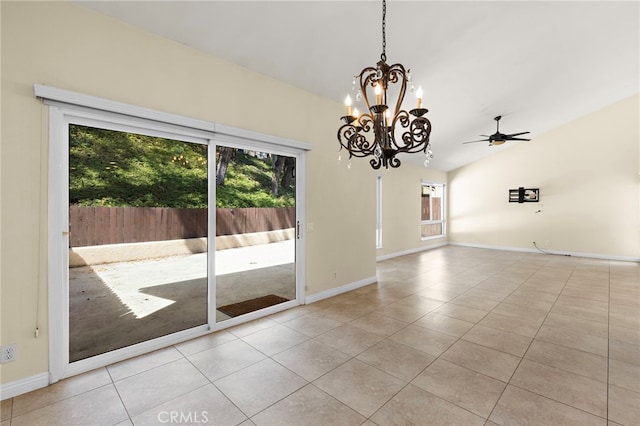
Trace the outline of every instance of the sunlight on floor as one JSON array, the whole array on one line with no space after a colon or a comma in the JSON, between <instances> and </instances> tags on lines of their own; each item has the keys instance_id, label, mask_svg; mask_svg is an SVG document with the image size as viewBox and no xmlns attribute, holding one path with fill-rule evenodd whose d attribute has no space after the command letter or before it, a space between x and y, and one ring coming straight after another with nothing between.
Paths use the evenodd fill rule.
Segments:
<instances>
[{"instance_id":1,"label":"sunlight on floor","mask_svg":"<svg viewBox=\"0 0 640 426\"><path fill-rule=\"evenodd\" d=\"M136 318L140 319L169 306L176 301L149 294L144 289L179 282L207 278L207 253L200 253L192 255L141 261L106 264L83 268L74 268L69 272L81 279L81 275L94 275L111 290ZM216 251L215 268L218 276L245 271L293 263L295 259L295 239L282 242Z\"/></svg>"}]
</instances>

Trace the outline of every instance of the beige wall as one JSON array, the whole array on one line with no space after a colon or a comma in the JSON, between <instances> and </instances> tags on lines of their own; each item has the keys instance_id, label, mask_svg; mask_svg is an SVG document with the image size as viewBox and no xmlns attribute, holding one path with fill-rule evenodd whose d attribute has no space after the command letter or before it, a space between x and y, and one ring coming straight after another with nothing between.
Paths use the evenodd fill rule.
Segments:
<instances>
[{"instance_id":1,"label":"beige wall","mask_svg":"<svg viewBox=\"0 0 640 426\"><path fill-rule=\"evenodd\" d=\"M47 181L48 139L47 107L33 96L33 84L38 83L163 111L311 143L314 149L307 156L307 223L313 223L313 231L307 233L306 251L308 295L375 276L375 182L366 163L355 163L350 170L336 162L337 146L336 133L342 111L341 105L178 44L131 27L68 3L56 2L2 2L2 51L1 266L1 344L14 343L18 344L18 360L0 367L1 383L9 383L48 371L47 298ZM34 338L36 323L41 327L40 338Z\"/></svg>"},{"instance_id":2,"label":"beige wall","mask_svg":"<svg viewBox=\"0 0 640 426\"><path fill-rule=\"evenodd\" d=\"M538 135L529 142L522 142L518 145L449 173L449 203L450 242L533 249L533 240L543 249L626 258L640 258L640 151L640 125L639 96L636 95L549 132ZM508 190L520 187L540 187L540 203L508 203Z\"/></svg>"},{"instance_id":3,"label":"beige wall","mask_svg":"<svg viewBox=\"0 0 640 426\"><path fill-rule=\"evenodd\" d=\"M447 184L447 173L436 170L414 165L404 161L400 168L382 171L376 174L382 176L383 193L382 200L382 231L383 237L382 248L377 250L377 256L381 257L424 249L448 242L446 237L422 241L420 233L421 213L421 184L423 180ZM434 155L437 155L437 144L433 142Z\"/></svg>"}]
</instances>

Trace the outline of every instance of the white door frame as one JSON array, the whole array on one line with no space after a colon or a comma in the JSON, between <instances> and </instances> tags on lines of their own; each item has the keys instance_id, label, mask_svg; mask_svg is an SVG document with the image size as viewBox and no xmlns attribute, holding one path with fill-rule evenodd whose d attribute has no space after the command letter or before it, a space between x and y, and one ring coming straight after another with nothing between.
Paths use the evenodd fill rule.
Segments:
<instances>
[{"instance_id":1,"label":"white door frame","mask_svg":"<svg viewBox=\"0 0 640 426\"><path fill-rule=\"evenodd\" d=\"M312 149L310 144L252 132L85 95L46 86L34 85L35 95L43 99L49 107L49 184L48 247L49 257L48 276L49 310L48 326L49 336L49 382L54 383L61 379L155 350L215 331L290 308L305 302L304 268L305 264L304 235L305 199L305 151ZM215 176L215 147L217 143L296 157L296 218L298 222L296 249L296 299L237 318L228 319L219 323L215 323L215 243L208 249L208 283L209 287L208 324L164 336L75 362L69 363L68 268L68 127L72 123L123 131L129 131L195 143L208 144L209 176ZM215 209L210 208L208 216L210 241L215 241ZM215 184L209 184L209 203L215 202Z\"/></svg>"}]
</instances>

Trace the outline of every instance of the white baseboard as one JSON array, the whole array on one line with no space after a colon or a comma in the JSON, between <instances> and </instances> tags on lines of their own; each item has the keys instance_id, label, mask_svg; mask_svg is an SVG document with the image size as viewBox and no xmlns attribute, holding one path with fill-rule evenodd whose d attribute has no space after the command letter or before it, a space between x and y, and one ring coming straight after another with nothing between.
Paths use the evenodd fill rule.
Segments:
<instances>
[{"instance_id":1,"label":"white baseboard","mask_svg":"<svg viewBox=\"0 0 640 426\"><path fill-rule=\"evenodd\" d=\"M39 374L16 381L3 384L0 384L0 400L4 400L45 387L49 385L49 373L41 373Z\"/></svg>"},{"instance_id":2,"label":"white baseboard","mask_svg":"<svg viewBox=\"0 0 640 426\"><path fill-rule=\"evenodd\" d=\"M533 248L526 248L506 246L490 245L485 244L467 243L450 242L449 245L473 248L477 248L497 250L512 251L518 252L537 253L542 253L537 250Z\"/></svg>"},{"instance_id":3,"label":"white baseboard","mask_svg":"<svg viewBox=\"0 0 640 426\"><path fill-rule=\"evenodd\" d=\"M619 256L593 253L575 252L551 250L543 249L547 254L568 256L575 257L594 258L608 260L634 262L640 262L640 258L627 256ZM534 248L527 248L506 246L488 245L484 244L468 243L450 242L449 245L467 247L509 251L533 253L546 254Z\"/></svg>"},{"instance_id":4,"label":"white baseboard","mask_svg":"<svg viewBox=\"0 0 640 426\"><path fill-rule=\"evenodd\" d=\"M418 247L416 248L403 251L379 256L376 259L376 261L381 261L397 257L416 253L429 250L436 248L442 247L448 245L447 241L446 242L438 243L431 245Z\"/></svg>"},{"instance_id":5,"label":"white baseboard","mask_svg":"<svg viewBox=\"0 0 640 426\"><path fill-rule=\"evenodd\" d=\"M354 282L347 284L308 296L305 299L305 303L308 304L312 303L344 293L350 291L357 289L364 286L372 284L377 282L377 277L373 276Z\"/></svg>"}]
</instances>

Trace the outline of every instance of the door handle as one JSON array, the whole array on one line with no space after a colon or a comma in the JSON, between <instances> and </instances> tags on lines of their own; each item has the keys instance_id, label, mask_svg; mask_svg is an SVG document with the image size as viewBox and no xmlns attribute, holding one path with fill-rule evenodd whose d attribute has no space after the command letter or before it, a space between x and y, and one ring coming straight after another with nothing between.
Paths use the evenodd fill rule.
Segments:
<instances>
[{"instance_id":1,"label":"door handle","mask_svg":"<svg viewBox=\"0 0 640 426\"><path fill-rule=\"evenodd\" d=\"M300 239L300 221L297 221L296 228L296 238L299 239Z\"/></svg>"}]
</instances>

